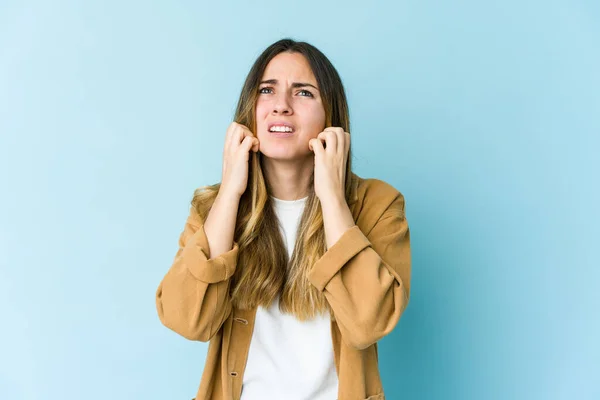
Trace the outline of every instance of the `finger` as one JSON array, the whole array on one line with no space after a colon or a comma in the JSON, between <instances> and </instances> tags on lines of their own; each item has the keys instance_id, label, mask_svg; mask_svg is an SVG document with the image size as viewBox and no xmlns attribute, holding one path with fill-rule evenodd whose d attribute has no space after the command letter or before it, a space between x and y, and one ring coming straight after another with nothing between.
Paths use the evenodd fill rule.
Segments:
<instances>
[{"instance_id":1,"label":"finger","mask_svg":"<svg viewBox=\"0 0 600 400\"><path fill-rule=\"evenodd\" d=\"M228 127L226 131L226 136L225 140L224 151L226 151L230 148L232 140L233 132L235 131L236 127L238 124L236 122L232 122Z\"/></svg>"},{"instance_id":2,"label":"finger","mask_svg":"<svg viewBox=\"0 0 600 400\"><path fill-rule=\"evenodd\" d=\"M337 146L336 148L338 152L340 152L344 150L345 144L345 133L346 133L343 128L339 127L328 127L323 130L333 132L336 134L337 140Z\"/></svg>"},{"instance_id":3,"label":"finger","mask_svg":"<svg viewBox=\"0 0 600 400\"><path fill-rule=\"evenodd\" d=\"M324 131L317 135L317 139L319 139L323 144L324 149L327 150L328 147L332 147L330 145L331 143L329 142L328 144L327 135Z\"/></svg>"},{"instance_id":4,"label":"finger","mask_svg":"<svg viewBox=\"0 0 600 400\"><path fill-rule=\"evenodd\" d=\"M327 127L323 130L326 131L343 131L345 130L341 127Z\"/></svg>"},{"instance_id":5,"label":"finger","mask_svg":"<svg viewBox=\"0 0 600 400\"><path fill-rule=\"evenodd\" d=\"M249 130L245 128L243 129L242 130L242 136L241 140L243 140L247 137L249 136L253 138L255 138L254 134Z\"/></svg>"},{"instance_id":6,"label":"finger","mask_svg":"<svg viewBox=\"0 0 600 400\"><path fill-rule=\"evenodd\" d=\"M250 135L245 137L243 142L250 140L251 144L251 148L247 150L249 151L258 152L260 147L259 146L260 143L258 139L252 135Z\"/></svg>"},{"instance_id":7,"label":"finger","mask_svg":"<svg viewBox=\"0 0 600 400\"><path fill-rule=\"evenodd\" d=\"M344 129L340 127L327 127L324 129L324 133L326 131L337 132L335 133L340 132L340 133L344 132Z\"/></svg>"},{"instance_id":8,"label":"finger","mask_svg":"<svg viewBox=\"0 0 600 400\"><path fill-rule=\"evenodd\" d=\"M328 153L335 153L337 150L337 137L335 132L331 130L325 130L318 135L317 138L322 138L325 142L325 148Z\"/></svg>"},{"instance_id":9,"label":"finger","mask_svg":"<svg viewBox=\"0 0 600 400\"><path fill-rule=\"evenodd\" d=\"M240 149L247 153L255 146L257 141L253 136L249 135L250 136L245 136L240 145Z\"/></svg>"},{"instance_id":10,"label":"finger","mask_svg":"<svg viewBox=\"0 0 600 400\"><path fill-rule=\"evenodd\" d=\"M257 152L259 149L259 145L260 143L257 137L249 130L245 130L244 133L244 140L246 137L250 137L253 139L252 142L252 151Z\"/></svg>"},{"instance_id":11,"label":"finger","mask_svg":"<svg viewBox=\"0 0 600 400\"><path fill-rule=\"evenodd\" d=\"M239 147L244 137L243 130L243 126L234 122L231 126L231 130L229 132L227 141L226 146L224 152L231 154L235 152Z\"/></svg>"},{"instance_id":12,"label":"finger","mask_svg":"<svg viewBox=\"0 0 600 400\"><path fill-rule=\"evenodd\" d=\"M335 132L337 140L337 152L343 154L344 150L346 146L346 139L345 132L342 130L336 130Z\"/></svg>"},{"instance_id":13,"label":"finger","mask_svg":"<svg viewBox=\"0 0 600 400\"><path fill-rule=\"evenodd\" d=\"M326 145L325 138L321 137L316 137L318 138L314 138L310 140L309 141L309 148L312 152L313 151L311 143L311 140L317 140L321 143L323 148L325 149Z\"/></svg>"},{"instance_id":14,"label":"finger","mask_svg":"<svg viewBox=\"0 0 600 400\"><path fill-rule=\"evenodd\" d=\"M232 134L232 140L231 144L235 147L239 147L239 146L245 137L244 130L240 127L236 127L236 128Z\"/></svg>"},{"instance_id":15,"label":"finger","mask_svg":"<svg viewBox=\"0 0 600 400\"><path fill-rule=\"evenodd\" d=\"M345 139L345 143L344 154L348 155L350 147L351 138L349 133L348 132L344 132Z\"/></svg>"},{"instance_id":16,"label":"finger","mask_svg":"<svg viewBox=\"0 0 600 400\"><path fill-rule=\"evenodd\" d=\"M322 156L325 151L322 140L318 138L314 138L309 141L309 149L314 152L315 156Z\"/></svg>"},{"instance_id":17,"label":"finger","mask_svg":"<svg viewBox=\"0 0 600 400\"><path fill-rule=\"evenodd\" d=\"M254 138L252 149L253 152L258 152L260 148L260 143L258 139L256 138Z\"/></svg>"},{"instance_id":18,"label":"finger","mask_svg":"<svg viewBox=\"0 0 600 400\"><path fill-rule=\"evenodd\" d=\"M345 172L349 160L350 154L349 155L350 143L350 135L348 132L344 132L345 137L344 150L344 164L343 168Z\"/></svg>"}]
</instances>

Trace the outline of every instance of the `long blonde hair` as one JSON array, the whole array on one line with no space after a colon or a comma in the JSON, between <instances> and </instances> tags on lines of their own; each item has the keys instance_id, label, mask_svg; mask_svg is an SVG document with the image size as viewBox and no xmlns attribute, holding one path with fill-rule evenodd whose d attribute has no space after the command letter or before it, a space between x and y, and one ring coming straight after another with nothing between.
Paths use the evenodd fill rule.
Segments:
<instances>
[{"instance_id":1,"label":"long blonde hair","mask_svg":"<svg viewBox=\"0 0 600 400\"><path fill-rule=\"evenodd\" d=\"M306 320L326 311L334 318L330 307L324 296L308 281L307 273L326 250L326 244L321 205L314 192L314 173L311 179L310 191L298 228L294 250L289 261L287 252L270 197L270 188L262 171L261 154L251 152L247 189L240 199L234 236L234 241L239 244L238 265L230 283L230 293L233 306L240 309L249 309L260 305L266 307L280 294L280 310L285 313L294 314L298 320ZM319 86L326 117L326 126L342 127L346 132L350 132L349 112L343 84L335 68L323 53L313 46L305 42L297 42L290 39L283 39L268 47L255 61L246 79L239 98L234 121L248 127L256 135L255 109L260 81L268 62L281 52L299 53L306 57ZM196 189L191 203L204 222L219 190L220 183ZM345 192L346 200L350 198L352 174L350 152L346 169Z\"/></svg>"}]
</instances>

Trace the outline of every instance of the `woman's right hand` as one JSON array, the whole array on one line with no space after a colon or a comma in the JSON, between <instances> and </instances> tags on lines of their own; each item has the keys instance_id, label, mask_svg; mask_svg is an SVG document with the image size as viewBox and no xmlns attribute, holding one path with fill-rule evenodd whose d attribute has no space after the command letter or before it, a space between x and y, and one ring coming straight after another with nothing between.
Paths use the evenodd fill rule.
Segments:
<instances>
[{"instance_id":1,"label":"woman's right hand","mask_svg":"<svg viewBox=\"0 0 600 400\"><path fill-rule=\"evenodd\" d=\"M259 148L259 141L247 127L233 121L227 129L223 157L222 179L220 190L226 193L241 197L247 188L250 151L258 152Z\"/></svg>"}]
</instances>

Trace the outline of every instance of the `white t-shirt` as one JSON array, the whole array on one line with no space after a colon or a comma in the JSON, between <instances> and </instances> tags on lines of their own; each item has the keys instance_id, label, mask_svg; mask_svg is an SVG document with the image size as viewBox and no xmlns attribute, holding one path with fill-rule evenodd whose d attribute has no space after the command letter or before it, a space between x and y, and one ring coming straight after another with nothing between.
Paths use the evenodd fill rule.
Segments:
<instances>
[{"instance_id":1,"label":"white t-shirt","mask_svg":"<svg viewBox=\"0 0 600 400\"><path fill-rule=\"evenodd\" d=\"M268 308L258 307L246 366L243 378L241 400L336 400L338 390L338 379L335 368L329 313L320 315L309 321L300 321L290 314L282 314L279 310L279 297ZM307 198L293 201L280 200L271 196L290 258L294 247L297 229Z\"/></svg>"}]
</instances>

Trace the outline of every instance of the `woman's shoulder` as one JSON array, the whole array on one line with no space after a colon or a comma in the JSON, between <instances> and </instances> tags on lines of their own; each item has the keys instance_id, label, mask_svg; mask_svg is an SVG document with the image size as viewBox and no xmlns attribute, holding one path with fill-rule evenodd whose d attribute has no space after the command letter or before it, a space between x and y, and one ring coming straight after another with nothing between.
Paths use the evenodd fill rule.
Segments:
<instances>
[{"instance_id":1,"label":"woman's shoulder","mask_svg":"<svg viewBox=\"0 0 600 400\"><path fill-rule=\"evenodd\" d=\"M381 179L373 178L364 178L354 174L356 192L355 199L357 203L355 207L356 213L355 218L363 217L372 220L377 220L382 217L385 212L404 215L404 210L405 202L404 195L395 187L391 184Z\"/></svg>"},{"instance_id":2,"label":"woman's shoulder","mask_svg":"<svg viewBox=\"0 0 600 400\"><path fill-rule=\"evenodd\" d=\"M376 178L365 178L361 177L356 174L353 174L356 182L356 196L359 201L376 201L380 202L383 201L392 201L398 198L404 198L403 194L395 187L391 184L383 180Z\"/></svg>"},{"instance_id":3,"label":"woman's shoulder","mask_svg":"<svg viewBox=\"0 0 600 400\"><path fill-rule=\"evenodd\" d=\"M215 184L200 186L195 188L189 206L189 214L187 220L188 223L196 227L199 227L204 224L204 221L217 196L220 186L220 182Z\"/></svg>"}]
</instances>

